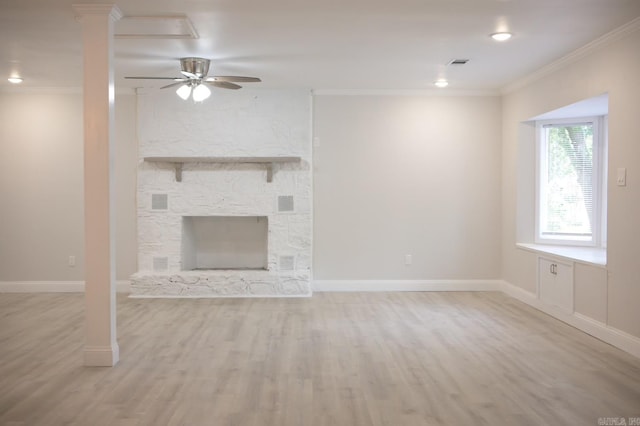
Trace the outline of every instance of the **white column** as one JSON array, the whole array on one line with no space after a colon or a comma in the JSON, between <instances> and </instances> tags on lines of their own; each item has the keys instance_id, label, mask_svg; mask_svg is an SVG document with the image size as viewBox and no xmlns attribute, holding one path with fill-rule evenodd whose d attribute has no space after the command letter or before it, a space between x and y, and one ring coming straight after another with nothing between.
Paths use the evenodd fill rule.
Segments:
<instances>
[{"instance_id":1,"label":"white column","mask_svg":"<svg viewBox=\"0 0 640 426\"><path fill-rule=\"evenodd\" d=\"M80 4L72 6L82 26L84 65L83 103L84 121L84 195L85 217L85 277L86 339L84 351L84 365L89 366L114 366L119 360L119 350L116 337L115 250L115 225L112 167L114 127L113 35L114 22L122 16L120 10L114 4Z\"/></svg>"}]
</instances>

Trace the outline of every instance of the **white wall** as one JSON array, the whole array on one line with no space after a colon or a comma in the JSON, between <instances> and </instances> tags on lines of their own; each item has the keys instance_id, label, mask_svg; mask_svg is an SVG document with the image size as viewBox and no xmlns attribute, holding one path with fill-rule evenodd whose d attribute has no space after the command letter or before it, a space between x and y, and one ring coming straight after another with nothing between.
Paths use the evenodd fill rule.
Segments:
<instances>
[{"instance_id":1,"label":"white wall","mask_svg":"<svg viewBox=\"0 0 640 426\"><path fill-rule=\"evenodd\" d=\"M339 96L319 95L314 101L314 280L412 280L451 279L500 279L500 222L501 106L499 97L375 96ZM406 254L412 255L413 265L405 265Z\"/></svg>"},{"instance_id":2,"label":"white wall","mask_svg":"<svg viewBox=\"0 0 640 426\"><path fill-rule=\"evenodd\" d=\"M314 153L316 163L315 176L314 279L500 279L500 99L493 97L356 96L316 96L314 103L314 132L320 143ZM0 93L0 188L3 199L0 208L0 281L83 280L82 146L82 114L81 95L70 93ZM119 94L116 104L116 125L117 279L126 280L136 269L135 175L137 165L135 96ZM67 266L68 255L76 255L78 267ZM405 254L412 254L413 265L404 266Z\"/></svg>"},{"instance_id":3,"label":"white wall","mask_svg":"<svg viewBox=\"0 0 640 426\"><path fill-rule=\"evenodd\" d=\"M127 280L137 269L137 234L136 185L138 161L137 152L138 146L136 134L137 121L136 98L134 94L116 95L115 108L115 157L114 162L116 217L116 280Z\"/></svg>"},{"instance_id":4,"label":"white wall","mask_svg":"<svg viewBox=\"0 0 640 426\"><path fill-rule=\"evenodd\" d=\"M82 281L84 272L83 238L83 180L82 95L78 93L45 91L41 92L0 92L0 281ZM136 151L135 126L135 95L121 95L116 100L116 154L115 165L116 185L117 279L125 279L136 270L135 191ZM68 267L68 258L75 255L77 266Z\"/></svg>"},{"instance_id":5,"label":"white wall","mask_svg":"<svg viewBox=\"0 0 640 426\"><path fill-rule=\"evenodd\" d=\"M504 96L503 101L503 175L502 179L503 195L503 276L505 280L530 292L535 292L535 273L531 266L535 261L535 254L516 249L517 154L519 123L529 118L554 109L605 93L609 93L609 143L608 210L607 301L606 324L640 338L640 295L638 251L640 235L640 145L638 124L640 91L640 33L635 26L636 31L608 44L578 60ZM581 309L594 319L601 320L603 312L594 308L588 297L602 297L602 291L581 283L584 291L591 291L578 296ZM627 187L616 187L615 173L618 167L627 167Z\"/></svg>"}]
</instances>

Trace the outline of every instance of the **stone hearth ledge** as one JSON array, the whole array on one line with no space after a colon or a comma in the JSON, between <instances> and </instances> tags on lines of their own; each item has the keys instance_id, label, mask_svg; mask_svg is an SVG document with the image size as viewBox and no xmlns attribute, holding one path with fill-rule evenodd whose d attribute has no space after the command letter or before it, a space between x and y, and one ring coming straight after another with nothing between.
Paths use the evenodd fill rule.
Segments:
<instances>
[{"instance_id":1,"label":"stone hearth ledge","mask_svg":"<svg viewBox=\"0 0 640 426\"><path fill-rule=\"evenodd\" d=\"M170 273L160 273L154 272L148 273L138 272L131 277L131 289L130 298L191 298L248 297L308 297L312 295L310 277L308 273L295 272L285 273L279 270L277 274L266 271L208 270L200 271L185 271Z\"/></svg>"}]
</instances>

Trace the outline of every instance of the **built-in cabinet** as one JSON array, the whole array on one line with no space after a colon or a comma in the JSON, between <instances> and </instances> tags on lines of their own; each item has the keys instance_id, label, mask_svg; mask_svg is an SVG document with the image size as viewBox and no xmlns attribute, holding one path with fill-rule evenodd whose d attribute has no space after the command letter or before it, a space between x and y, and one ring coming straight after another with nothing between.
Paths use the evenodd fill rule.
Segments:
<instances>
[{"instance_id":1,"label":"built-in cabinet","mask_svg":"<svg viewBox=\"0 0 640 426\"><path fill-rule=\"evenodd\" d=\"M538 298L543 302L560 308L568 313L573 313L574 309L574 284L573 263L565 262L561 262L552 258L538 257Z\"/></svg>"},{"instance_id":2,"label":"built-in cabinet","mask_svg":"<svg viewBox=\"0 0 640 426\"><path fill-rule=\"evenodd\" d=\"M604 341L633 354L640 354L640 348L637 338L614 328L609 321L610 306L608 285L610 273L606 264L606 251L600 248L549 246L519 243L518 248L522 250L521 277L519 288L512 285L506 288L515 297L554 317Z\"/></svg>"}]
</instances>

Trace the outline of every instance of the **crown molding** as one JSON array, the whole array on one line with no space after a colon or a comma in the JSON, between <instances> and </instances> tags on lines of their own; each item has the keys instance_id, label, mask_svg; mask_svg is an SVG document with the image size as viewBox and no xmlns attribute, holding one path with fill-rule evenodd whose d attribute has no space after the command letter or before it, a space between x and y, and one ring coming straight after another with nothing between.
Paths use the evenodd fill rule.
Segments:
<instances>
[{"instance_id":1,"label":"crown molding","mask_svg":"<svg viewBox=\"0 0 640 426\"><path fill-rule=\"evenodd\" d=\"M499 90L485 89L474 90L452 89L448 88L446 89L315 89L311 91L314 96L438 96L443 97L466 96L500 96Z\"/></svg>"},{"instance_id":2,"label":"crown molding","mask_svg":"<svg viewBox=\"0 0 640 426\"><path fill-rule=\"evenodd\" d=\"M513 92L529 85L590 55L599 50L619 40L623 39L636 31L640 30L640 16L624 25L619 27L561 58L543 67L536 71L505 86L500 89L500 93L503 95Z\"/></svg>"},{"instance_id":3,"label":"crown molding","mask_svg":"<svg viewBox=\"0 0 640 426\"><path fill-rule=\"evenodd\" d=\"M83 88L76 86L44 87L29 87L19 86L0 86L0 93L19 94L83 94ZM116 87L115 92L116 95L135 95L136 93L135 89L126 87Z\"/></svg>"},{"instance_id":4,"label":"crown molding","mask_svg":"<svg viewBox=\"0 0 640 426\"><path fill-rule=\"evenodd\" d=\"M6 86L0 87L0 93L21 94L82 94L82 87L71 86L49 87L33 87L17 85L15 86Z\"/></svg>"}]
</instances>

